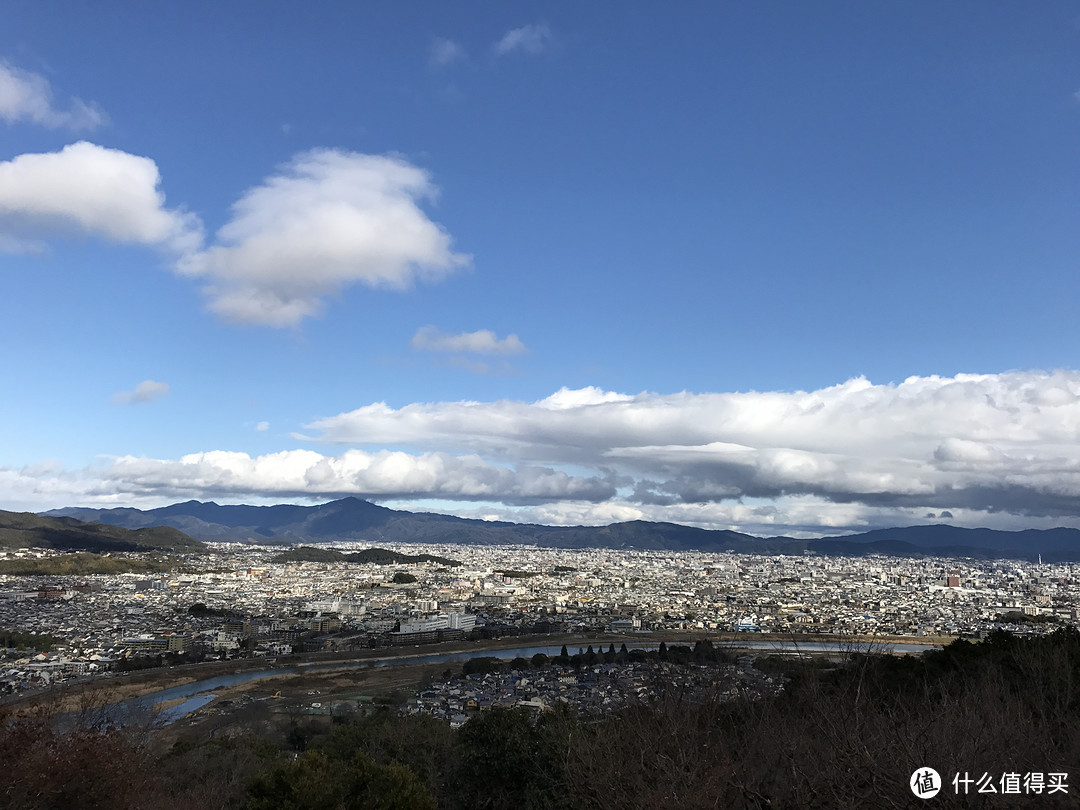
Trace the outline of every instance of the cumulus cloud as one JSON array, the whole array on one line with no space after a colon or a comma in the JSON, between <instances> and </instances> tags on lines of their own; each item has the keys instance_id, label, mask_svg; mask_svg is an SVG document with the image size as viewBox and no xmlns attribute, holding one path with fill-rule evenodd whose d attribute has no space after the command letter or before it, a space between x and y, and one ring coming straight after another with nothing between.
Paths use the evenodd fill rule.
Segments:
<instances>
[{"instance_id":1,"label":"cumulus cloud","mask_svg":"<svg viewBox=\"0 0 1080 810\"><path fill-rule=\"evenodd\" d=\"M108 119L97 105L73 97L68 109L59 109L54 105L52 92L48 81L40 75L19 69L5 62L0 62L0 118L10 124L25 121L49 128L63 128L75 130L89 130L104 124Z\"/></svg>"},{"instance_id":2,"label":"cumulus cloud","mask_svg":"<svg viewBox=\"0 0 1080 810\"><path fill-rule=\"evenodd\" d=\"M481 330L456 334L444 333L432 325L419 328L411 340L412 347L418 350L438 352L496 355L512 355L526 353L528 350L516 334L511 334L501 340L491 330Z\"/></svg>"},{"instance_id":3,"label":"cumulus cloud","mask_svg":"<svg viewBox=\"0 0 1080 810\"><path fill-rule=\"evenodd\" d=\"M500 56L516 52L520 52L534 55L543 52L550 44L552 35L549 27L542 23L534 23L510 30L503 35L494 46L495 53Z\"/></svg>"},{"instance_id":4,"label":"cumulus cloud","mask_svg":"<svg viewBox=\"0 0 1080 810\"><path fill-rule=\"evenodd\" d=\"M432 66L437 67L444 67L465 59L466 55L465 49L455 41L444 38L435 38L432 42L429 51L429 59Z\"/></svg>"},{"instance_id":5,"label":"cumulus cloud","mask_svg":"<svg viewBox=\"0 0 1080 810\"><path fill-rule=\"evenodd\" d=\"M541 401L415 403L396 409L378 402L307 425L320 441L362 444L397 444L476 453L489 458L612 470L632 480L633 501L646 505L706 504L750 498L810 496L832 503L857 503L878 509L973 510L1064 516L1080 514L1080 371L912 377L899 384L876 385L861 377L818 391L627 395L595 389L563 390Z\"/></svg>"},{"instance_id":6,"label":"cumulus cloud","mask_svg":"<svg viewBox=\"0 0 1080 810\"><path fill-rule=\"evenodd\" d=\"M214 246L186 257L180 265L182 272L205 279L211 309L231 321L287 327L319 312L324 298L351 284L404 290L418 281L433 281L469 263L469 257L452 252L450 235L423 212L418 202L435 198L436 190L427 173L399 158L325 149L300 153L278 173L244 194L232 208L232 219L218 231Z\"/></svg>"},{"instance_id":7,"label":"cumulus cloud","mask_svg":"<svg viewBox=\"0 0 1080 810\"><path fill-rule=\"evenodd\" d=\"M57 152L24 154L0 163L0 247L4 247L6 234L9 245L33 246L35 237L58 232L72 232L98 236L114 242L160 246L185 254L201 244L201 225L197 217L179 210L166 208L164 194L159 190L160 176L154 160L86 142L77 142Z\"/></svg>"},{"instance_id":8,"label":"cumulus cloud","mask_svg":"<svg viewBox=\"0 0 1080 810\"><path fill-rule=\"evenodd\" d=\"M130 404L147 403L163 399L169 394L170 386L166 383L147 379L141 382L131 391L118 392L112 396L111 401L115 404Z\"/></svg>"}]
</instances>

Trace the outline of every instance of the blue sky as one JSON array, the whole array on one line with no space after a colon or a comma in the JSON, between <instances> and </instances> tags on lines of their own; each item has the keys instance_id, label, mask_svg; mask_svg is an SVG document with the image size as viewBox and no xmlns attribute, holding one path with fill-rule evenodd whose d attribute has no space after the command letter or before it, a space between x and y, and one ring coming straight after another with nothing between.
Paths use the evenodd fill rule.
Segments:
<instances>
[{"instance_id":1,"label":"blue sky","mask_svg":"<svg viewBox=\"0 0 1080 810\"><path fill-rule=\"evenodd\" d=\"M397 506L561 524L650 518L769 534L819 534L931 520L1008 527L1080 524L1080 392L1075 309L1080 232L1080 12L1074 3L523 3L129 4L8 2L0 35L0 337L7 380L0 403L0 508L38 510L71 505L155 506L191 498L232 502L320 501L352 493Z\"/></svg>"}]
</instances>

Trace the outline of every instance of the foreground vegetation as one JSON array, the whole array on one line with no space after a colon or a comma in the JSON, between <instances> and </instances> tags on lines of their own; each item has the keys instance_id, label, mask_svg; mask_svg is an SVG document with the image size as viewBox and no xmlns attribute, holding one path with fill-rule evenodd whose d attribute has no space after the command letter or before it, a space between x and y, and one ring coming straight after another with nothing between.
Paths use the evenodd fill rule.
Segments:
<instances>
[{"instance_id":1,"label":"foreground vegetation","mask_svg":"<svg viewBox=\"0 0 1080 810\"><path fill-rule=\"evenodd\" d=\"M913 803L908 781L916 767L935 767L948 781L953 773L1067 772L1080 758L1080 632L1064 627L1047 636L1024 638L999 631L979 645L962 641L915 658L853 653L842 661L765 658L758 665L785 674L787 690L772 699L693 703L678 695L603 718L579 718L561 709L538 716L522 709L483 711L456 732L427 717L402 717L389 708L365 716L326 718L270 713L264 700L238 719L232 735L183 737L161 751L162 734L127 731L57 733L45 718L9 717L0 740L0 766L10 777L5 807L218 808L516 808L795 808L902 807ZM979 806L1059 807L1074 804L1079 784L1064 795L977 796ZM939 807L966 807L973 797L954 796L950 784L932 801Z\"/></svg>"}]
</instances>

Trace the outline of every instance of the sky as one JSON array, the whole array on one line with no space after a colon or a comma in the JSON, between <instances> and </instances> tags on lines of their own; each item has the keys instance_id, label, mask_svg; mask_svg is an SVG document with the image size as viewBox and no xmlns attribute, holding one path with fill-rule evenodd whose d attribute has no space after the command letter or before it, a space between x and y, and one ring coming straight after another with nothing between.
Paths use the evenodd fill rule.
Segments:
<instances>
[{"instance_id":1,"label":"sky","mask_svg":"<svg viewBox=\"0 0 1080 810\"><path fill-rule=\"evenodd\" d=\"M1076 3L647 2L156 3L7 0L0 46L0 510L38 511L69 506L157 506L192 499L222 503L318 503L352 494L398 508L558 525L654 519L766 535L817 536L928 522L1009 529L1080 525L1080 319L1076 314L1080 244L1080 11Z\"/></svg>"}]
</instances>

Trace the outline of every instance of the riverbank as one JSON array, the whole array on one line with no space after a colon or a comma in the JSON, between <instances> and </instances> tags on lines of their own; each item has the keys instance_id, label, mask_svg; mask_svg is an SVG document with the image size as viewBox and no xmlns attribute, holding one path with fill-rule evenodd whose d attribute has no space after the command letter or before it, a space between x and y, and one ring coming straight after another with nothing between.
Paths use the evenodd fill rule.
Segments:
<instances>
[{"instance_id":1,"label":"riverbank","mask_svg":"<svg viewBox=\"0 0 1080 810\"><path fill-rule=\"evenodd\" d=\"M829 634L714 633L667 631L631 634L597 633L548 634L505 637L475 641L456 641L412 646L303 654L274 658L239 659L174 666L94 678L60 685L36 693L7 697L0 706L17 711L44 710L59 712L84 711L219 677L282 667L281 676L269 675L257 681L259 693L287 679L289 685L279 691L293 700L309 691L323 691L316 682L342 676L332 665L337 664L355 681L361 672L371 685L385 691L423 676L407 672L373 678L374 668L357 669L357 663L395 660L395 670L411 670L407 660L435 655L481 655L530 646L566 646L571 652L588 645L657 646L662 640L670 644L691 644L707 638L715 645L748 650L769 642L788 646L834 644L856 651L888 651L894 645L931 648L952 642L953 637L922 637L844 636ZM233 699L252 690L227 686L220 699Z\"/></svg>"}]
</instances>

